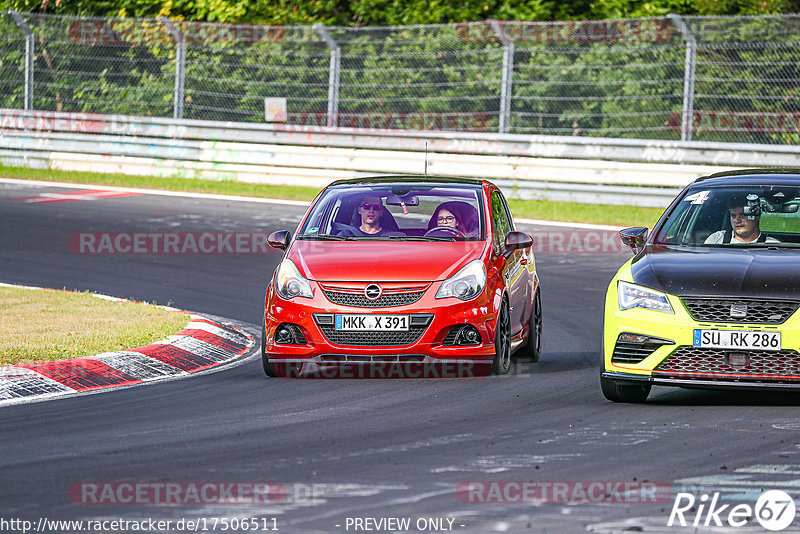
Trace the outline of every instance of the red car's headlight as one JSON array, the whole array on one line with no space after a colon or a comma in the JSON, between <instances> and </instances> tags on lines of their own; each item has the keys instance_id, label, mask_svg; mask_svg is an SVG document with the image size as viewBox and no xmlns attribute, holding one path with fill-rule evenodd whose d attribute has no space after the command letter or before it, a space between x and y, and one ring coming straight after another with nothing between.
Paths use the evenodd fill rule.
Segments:
<instances>
[{"instance_id":1,"label":"red car's headlight","mask_svg":"<svg viewBox=\"0 0 800 534\"><path fill-rule=\"evenodd\" d=\"M468 264L451 277L444 281L436 294L436 298L456 297L462 300L468 300L478 295L486 285L486 272L482 261L478 260L474 260Z\"/></svg>"},{"instance_id":2,"label":"red car's headlight","mask_svg":"<svg viewBox=\"0 0 800 534\"><path fill-rule=\"evenodd\" d=\"M288 259L284 259L279 266L277 270L275 288L277 293L283 298L288 300L298 296L311 298L313 295L311 286L309 281L300 274L298 269L292 261Z\"/></svg>"}]
</instances>

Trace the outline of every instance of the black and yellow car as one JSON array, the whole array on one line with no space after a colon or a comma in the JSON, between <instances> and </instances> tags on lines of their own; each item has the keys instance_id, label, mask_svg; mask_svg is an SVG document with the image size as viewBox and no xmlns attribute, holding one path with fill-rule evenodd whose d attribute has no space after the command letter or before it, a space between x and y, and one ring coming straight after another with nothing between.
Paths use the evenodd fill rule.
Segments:
<instances>
[{"instance_id":1,"label":"black and yellow car","mask_svg":"<svg viewBox=\"0 0 800 534\"><path fill-rule=\"evenodd\" d=\"M682 191L662 216L648 237L648 228L630 228L619 232L623 242L634 250L635 256L621 267L608 288L605 305L601 386L606 399L618 402L644 402L654 384L692 388L800 388L800 246L800 169L784 170L748 170L715 174L695 181Z\"/></svg>"}]
</instances>

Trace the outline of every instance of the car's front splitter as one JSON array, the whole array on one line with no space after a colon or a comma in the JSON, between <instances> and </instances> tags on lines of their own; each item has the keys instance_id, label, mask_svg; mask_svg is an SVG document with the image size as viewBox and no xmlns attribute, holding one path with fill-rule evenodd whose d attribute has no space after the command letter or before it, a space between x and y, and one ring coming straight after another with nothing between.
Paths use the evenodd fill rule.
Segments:
<instances>
[{"instance_id":1,"label":"car's front splitter","mask_svg":"<svg viewBox=\"0 0 800 534\"><path fill-rule=\"evenodd\" d=\"M762 390L789 389L800 390L800 379L794 382L784 381L761 381L750 379L746 377L737 378L733 377L717 378L684 378L672 376L653 376L639 375L609 371L603 371L602 377L622 383L636 384L647 383L654 385L688 388L729 390L734 389Z\"/></svg>"}]
</instances>

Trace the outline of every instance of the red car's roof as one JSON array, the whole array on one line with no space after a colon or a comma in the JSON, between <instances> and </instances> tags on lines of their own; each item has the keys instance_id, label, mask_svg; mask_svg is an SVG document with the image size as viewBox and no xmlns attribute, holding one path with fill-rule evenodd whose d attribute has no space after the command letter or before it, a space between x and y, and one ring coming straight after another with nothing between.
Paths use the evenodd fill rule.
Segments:
<instances>
[{"instance_id":1,"label":"red car's roof","mask_svg":"<svg viewBox=\"0 0 800 534\"><path fill-rule=\"evenodd\" d=\"M408 175L403 175L399 176L387 176L365 177L350 179L339 180L332 183L327 187L370 185L368 184L383 185L396 183L401 184L419 184L442 185L466 185L475 187L483 185L485 180L480 179L453 177L439 177Z\"/></svg>"}]
</instances>

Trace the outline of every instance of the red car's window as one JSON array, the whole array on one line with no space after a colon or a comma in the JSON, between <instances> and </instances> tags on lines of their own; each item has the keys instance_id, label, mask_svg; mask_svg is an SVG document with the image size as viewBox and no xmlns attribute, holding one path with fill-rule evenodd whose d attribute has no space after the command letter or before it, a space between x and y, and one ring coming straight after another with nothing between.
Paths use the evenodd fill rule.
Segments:
<instances>
[{"instance_id":1,"label":"red car's window","mask_svg":"<svg viewBox=\"0 0 800 534\"><path fill-rule=\"evenodd\" d=\"M493 239L495 248L498 252L504 252L505 248L505 237L509 231L513 230L511 220L506 206L500 193L495 191L492 196Z\"/></svg>"}]
</instances>

